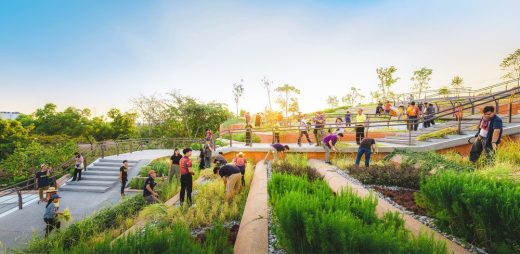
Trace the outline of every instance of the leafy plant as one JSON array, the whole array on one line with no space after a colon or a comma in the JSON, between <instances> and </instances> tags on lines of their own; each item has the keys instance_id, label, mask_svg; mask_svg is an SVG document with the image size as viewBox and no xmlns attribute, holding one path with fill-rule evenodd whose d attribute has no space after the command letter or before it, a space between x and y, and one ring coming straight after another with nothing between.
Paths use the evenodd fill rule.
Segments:
<instances>
[{"instance_id":1,"label":"leafy plant","mask_svg":"<svg viewBox=\"0 0 520 254\"><path fill-rule=\"evenodd\" d=\"M386 163L387 164L379 165L375 164L370 166L369 168L359 168L351 167L349 171L350 175L365 184L373 184L391 186L396 186L410 188L415 189L419 189L421 178L422 177L421 172L418 168L410 165L405 165L400 168L396 168L394 165Z\"/></svg>"},{"instance_id":2,"label":"leafy plant","mask_svg":"<svg viewBox=\"0 0 520 254\"><path fill-rule=\"evenodd\" d=\"M456 134L458 132L457 128L449 127L447 128L446 128L438 130L428 133L417 136L416 138L418 141L422 141L434 138L443 138L448 135Z\"/></svg>"},{"instance_id":3,"label":"leafy plant","mask_svg":"<svg viewBox=\"0 0 520 254\"><path fill-rule=\"evenodd\" d=\"M316 172L316 170L312 168L308 165L308 160L306 155L300 153L296 154L288 154L284 160L279 160L272 163L272 168L273 172L286 173L294 175L303 176L307 176L311 180L317 179L322 177Z\"/></svg>"},{"instance_id":4,"label":"leafy plant","mask_svg":"<svg viewBox=\"0 0 520 254\"><path fill-rule=\"evenodd\" d=\"M158 177L167 176L170 168L170 164L169 159L168 157L164 157L159 159L154 160L149 164L148 165L141 168L139 172L139 176L143 177L147 177L148 175L149 170L154 170L157 174Z\"/></svg>"}]
</instances>

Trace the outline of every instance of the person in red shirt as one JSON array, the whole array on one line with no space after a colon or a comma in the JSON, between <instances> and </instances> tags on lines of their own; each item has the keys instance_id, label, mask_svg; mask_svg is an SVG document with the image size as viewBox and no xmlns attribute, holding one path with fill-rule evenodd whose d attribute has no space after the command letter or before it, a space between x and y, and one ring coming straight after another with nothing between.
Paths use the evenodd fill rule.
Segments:
<instances>
[{"instance_id":1,"label":"person in red shirt","mask_svg":"<svg viewBox=\"0 0 520 254\"><path fill-rule=\"evenodd\" d=\"M393 105L389 102L391 101L387 101L385 105L385 113L388 113L386 114L390 113L390 110L392 106Z\"/></svg>"},{"instance_id":2,"label":"person in red shirt","mask_svg":"<svg viewBox=\"0 0 520 254\"><path fill-rule=\"evenodd\" d=\"M192 154L192 148L185 148L183 151L184 156L181 159L179 163L181 177L180 178L181 185L180 196L180 201L181 207L184 202L185 198L185 192L187 197L189 206L192 204L191 192L192 193L193 180L192 175L194 175L194 172L192 168L192 163L190 157Z\"/></svg>"}]
</instances>

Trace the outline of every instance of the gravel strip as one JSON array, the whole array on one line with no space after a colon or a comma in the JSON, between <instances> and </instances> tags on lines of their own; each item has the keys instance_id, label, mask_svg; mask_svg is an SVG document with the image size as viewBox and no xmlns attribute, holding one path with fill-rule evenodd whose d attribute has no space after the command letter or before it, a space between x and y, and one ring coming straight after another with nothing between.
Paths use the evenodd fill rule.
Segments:
<instances>
[{"instance_id":1,"label":"gravel strip","mask_svg":"<svg viewBox=\"0 0 520 254\"><path fill-rule=\"evenodd\" d=\"M273 229L274 224L272 216L272 211L270 206L268 206L268 240L269 244L268 253L271 254L285 254L286 252L282 249L278 248L278 244L277 246L278 241L276 236L274 232L274 227ZM268 182L271 178L271 174L272 175L270 164L268 164L267 166Z\"/></svg>"}]
</instances>

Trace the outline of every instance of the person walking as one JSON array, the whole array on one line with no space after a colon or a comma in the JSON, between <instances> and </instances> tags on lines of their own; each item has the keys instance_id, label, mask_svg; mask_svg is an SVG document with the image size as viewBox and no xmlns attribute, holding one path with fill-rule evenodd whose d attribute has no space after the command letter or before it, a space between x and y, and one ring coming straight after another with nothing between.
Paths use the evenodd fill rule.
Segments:
<instances>
[{"instance_id":1,"label":"person walking","mask_svg":"<svg viewBox=\"0 0 520 254\"><path fill-rule=\"evenodd\" d=\"M84 159L82 155L80 153L76 152L75 154L74 161L75 161L74 166L74 173L72 181L80 181L81 179L81 174L84 167Z\"/></svg>"},{"instance_id":2,"label":"person walking","mask_svg":"<svg viewBox=\"0 0 520 254\"><path fill-rule=\"evenodd\" d=\"M180 161L181 186L180 195L180 201L181 207L184 202L185 198L185 193L188 201L188 205L192 205L192 198L191 196L192 192L193 180L192 175L194 175L194 172L192 168L192 163L190 157L192 154L192 148L186 148L182 151L184 155Z\"/></svg>"},{"instance_id":3,"label":"person walking","mask_svg":"<svg viewBox=\"0 0 520 254\"><path fill-rule=\"evenodd\" d=\"M417 131L418 127L418 115L419 117L420 110L416 105L414 101L413 100L407 110L407 114L409 125L409 130L412 131Z\"/></svg>"},{"instance_id":4,"label":"person walking","mask_svg":"<svg viewBox=\"0 0 520 254\"><path fill-rule=\"evenodd\" d=\"M155 181L156 177L157 179L157 175L154 170L150 170L148 173L148 177L145 181L143 189L143 196L148 204L160 203L161 202L158 198L159 194L158 193L154 191L155 186L159 185Z\"/></svg>"},{"instance_id":5,"label":"person walking","mask_svg":"<svg viewBox=\"0 0 520 254\"><path fill-rule=\"evenodd\" d=\"M245 171L247 164L247 160L248 159L244 158L244 154L241 152L239 152L238 156L233 159L233 163L239 168L242 175L242 186L245 186Z\"/></svg>"},{"instance_id":6,"label":"person walking","mask_svg":"<svg viewBox=\"0 0 520 254\"><path fill-rule=\"evenodd\" d=\"M241 173L239 168L233 164L227 164L219 168L218 166L213 169L214 174L218 174L222 177L226 191L226 202L229 203L233 195L234 195L240 191L241 187L240 181L239 180L241 176Z\"/></svg>"},{"instance_id":7,"label":"person walking","mask_svg":"<svg viewBox=\"0 0 520 254\"><path fill-rule=\"evenodd\" d=\"M204 146L204 168L210 168L211 166L211 160L213 149L210 142L208 140Z\"/></svg>"},{"instance_id":8,"label":"person walking","mask_svg":"<svg viewBox=\"0 0 520 254\"><path fill-rule=\"evenodd\" d=\"M358 109L358 113L355 117L355 125L356 139L356 143L359 145L362 139L364 138L365 134L364 132L367 118L365 114L363 114L363 109L361 108Z\"/></svg>"},{"instance_id":9,"label":"person walking","mask_svg":"<svg viewBox=\"0 0 520 254\"><path fill-rule=\"evenodd\" d=\"M253 126L249 123L248 122L245 126L245 145L248 146L252 147L252 130Z\"/></svg>"},{"instance_id":10,"label":"person walking","mask_svg":"<svg viewBox=\"0 0 520 254\"><path fill-rule=\"evenodd\" d=\"M279 143L275 143L270 146L269 150L266 155L264 159L264 162L267 164L269 161L269 157L271 153L273 156L274 161L277 161L279 155L283 158L286 151L289 151L290 149L288 145L283 145Z\"/></svg>"},{"instance_id":11,"label":"person walking","mask_svg":"<svg viewBox=\"0 0 520 254\"><path fill-rule=\"evenodd\" d=\"M368 168L370 163L371 153L375 153L376 151L376 143L374 139L370 138L366 138L364 139L363 139L359 146L355 162L355 165L356 169L359 169L359 165L361 160L361 158L364 154L365 158L365 167Z\"/></svg>"},{"instance_id":12,"label":"person walking","mask_svg":"<svg viewBox=\"0 0 520 254\"><path fill-rule=\"evenodd\" d=\"M57 229L59 229L61 225L60 221L58 219L58 215L64 214L62 212L58 212L58 208L56 205L61 197L57 194L55 193L50 195L50 199L48 200L46 205L44 214L43 219L46 225L45 230L45 237L48 237L52 230Z\"/></svg>"},{"instance_id":13,"label":"person walking","mask_svg":"<svg viewBox=\"0 0 520 254\"><path fill-rule=\"evenodd\" d=\"M302 147L301 146L302 137L305 136L307 140L309 145L312 145L312 143L309 136L307 129L307 124L306 120L303 117L299 119L299 131L298 146Z\"/></svg>"},{"instance_id":14,"label":"person walking","mask_svg":"<svg viewBox=\"0 0 520 254\"><path fill-rule=\"evenodd\" d=\"M345 118L345 125L346 127L350 127L351 125L351 115L350 111L347 110L347 111L344 118Z\"/></svg>"},{"instance_id":15,"label":"person walking","mask_svg":"<svg viewBox=\"0 0 520 254\"><path fill-rule=\"evenodd\" d=\"M478 160L483 150L485 152L487 161L490 162L493 154L497 149L500 143L503 130L503 124L502 120L499 116L495 114L495 108L492 106L486 106L483 110L483 115L481 119L477 133L475 134L476 140L473 144L470 153L469 160L474 163Z\"/></svg>"},{"instance_id":16,"label":"person walking","mask_svg":"<svg viewBox=\"0 0 520 254\"><path fill-rule=\"evenodd\" d=\"M325 163L330 164L332 164L330 160L330 152L331 150L336 152L338 151L335 145L338 142L339 138L343 137L343 133L341 133L335 134L334 133L327 135L322 141L323 147L325 151Z\"/></svg>"},{"instance_id":17,"label":"person walking","mask_svg":"<svg viewBox=\"0 0 520 254\"><path fill-rule=\"evenodd\" d=\"M48 190L51 182L50 175L51 171L49 167L45 164L41 164L40 167L40 171L36 173L35 177L37 180L37 185L39 197L38 205L41 202L46 202L47 198L43 196L44 192L44 191Z\"/></svg>"},{"instance_id":18,"label":"person walking","mask_svg":"<svg viewBox=\"0 0 520 254\"><path fill-rule=\"evenodd\" d=\"M172 178L175 177L175 178L178 183L180 177L180 173L179 172L180 168L179 166L180 160L182 157L178 148L176 148L174 149L174 153L170 158L171 162L172 162L168 175L168 182L171 183Z\"/></svg>"},{"instance_id":19,"label":"person walking","mask_svg":"<svg viewBox=\"0 0 520 254\"><path fill-rule=\"evenodd\" d=\"M215 166L222 166L227 164L227 161L223 155L223 152L219 152L217 156L215 158L213 162L217 165Z\"/></svg>"},{"instance_id":20,"label":"person walking","mask_svg":"<svg viewBox=\"0 0 520 254\"><path fill-rule=\"evenodd\" d=\"M120 168L119 180L121 181L121 192L120 190L121 197L124 197L125 195L124 189L128 180L128 168L129 170L128 161L124 159L123 164Z\"/></svg>"}]
</instances>

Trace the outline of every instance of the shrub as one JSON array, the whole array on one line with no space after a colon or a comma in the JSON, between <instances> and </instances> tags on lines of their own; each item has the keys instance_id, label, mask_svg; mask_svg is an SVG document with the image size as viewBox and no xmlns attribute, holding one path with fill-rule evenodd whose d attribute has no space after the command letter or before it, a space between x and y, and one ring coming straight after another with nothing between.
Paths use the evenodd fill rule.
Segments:
<instances>
[{"instance_id":1,"label":"shrub","mask_svg":"<svg viewBox=\"0 0 520 254\"><path fill-rule=\"evenodd\" d=\"M189 147L193 150L200 150L202 148L202 144L200 143L191 143Z\"/></svg>"},{"instance_id":2,"label":"shrub","mask_svg":"<svg viewBox=\"0 0 520 254\"><path fill-rule=\"evenodd\" d=\"M170 165L169 158L165 157L165 158L156 159L146 166L142 167L139 172L139 176L143 177L147 177L148 175L148 171L153 169L157 174L158 177L167 176L170 168Z\"/></svg>"},{"instance_id":3,"label":"shrub","mask_svg":"<svg viewBox=\"0 0 520 254\"><path fill-rule=\"evenodd\" d=\"M360 181L364 184L373 184L391 186L396 186L415 189L419 189L421 178L422 176L420 170L413 166L409 165L404 165L398 169L394 165L386 163L382 165L372 165L368 168L359 168L351 167L349 171L350 175Z\"/></svg>"},{"instance_id":4,"label":"shrub","mask_svg":"<svg viewBox=\"0 0 520 254\"><path fill-rule=\"evenodd\" d=\"M147 177L134 177L130 180L129 185L129 187L132 189L143 189L144 183L146 181Z\"/></svg>"},{"instance_id":5,"label":"shrub","mask_svg":"<svg viewBox=\"0 0 520 254\"><path fill-rule=\"evenodd\" d=\"M494 253L520 253L520 185L506 180L491 179L471 173L459 173L447 171L435 175L422 182L421 189L418 199L419 204L427 209L430 215L437 219L439 226L450 233L464 238L469 241L488 248Z\"/></svg>"},{"instance_id":6,"label":"shrub","mask_svg":"<svg viewBox=\"0 0 520 254\"><path fill-rule=\"evenodd\" d=\"M215 145L219 147L221 147L228 146L229 144L229 142L227 141L225 141L221 139L216 139L215 141Z\"/></svg>"},{"instance_id":7,"label":"shrub","mask_svg":"<svg viewBox=\"0 0 520 254\"><path fill-rule=\"evenodd\" d=\"M245 132L240 132L242 133L233 133L232 138L233 141L244 142L246 141L246 137ZM257 134L253 133L252 134L252 142L255 143L260 143L261 139L260 138ZM225 139L231 139L231 135L227 134L225 134L221 136Z\"/></svg>"},{"instance_id":8,"label":"shrub","mask_svg":"<svg viewBox=\"0 0 520 254\"><path fill-rule=\"evenodd\" d=\"M286 173L299 176L307 176L311 180L317 179L322 177L317 173L317 171L309 166L307 156L304 154L299 153L297 154L288 154L284 160L279 160L272 163L272 168L273 172Z\"/></svg>"},{"instance_id":9,"label":"shrub","mask_svg":"<svg viewBox=\"0 0 520 254\"><path fill-rule=\"evenodd\" d=\"M402 155L403 159L402 164L407 165L412 165L420 168L422 174L427 174L433 170L438 171L442 170L447 169L455 171L470 171L474 170L474 166L468 162L463 162L459 160L454 160L450 158L434 152L417 152L410 150L404 150L398 149L384 157L384 161L387 161L397 154Z\"/></svg>"}]
</instances>

